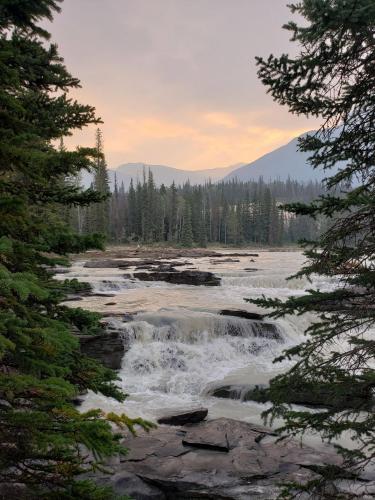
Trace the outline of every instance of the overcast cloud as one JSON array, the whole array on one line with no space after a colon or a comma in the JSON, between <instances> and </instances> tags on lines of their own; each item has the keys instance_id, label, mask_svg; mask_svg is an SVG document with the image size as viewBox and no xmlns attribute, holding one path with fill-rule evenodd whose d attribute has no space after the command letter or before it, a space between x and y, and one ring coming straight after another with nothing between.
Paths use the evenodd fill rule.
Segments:
<instances>
[{"instance_id":1,"label":"overcast cloud","mask_svg":"<svg viewBox=\"0 0 375 500\"><path fill-rule=\"evenodd\" d=\"M289 34L280 27L292 17L284 0L105 0L65 0L62 5L62 14L56 16L50 30L71 72L81 79L83 87L77 94L81 101L94 105L104 121L103 129L106 154L110 168L122 163L137 162L164 164L180 168L196 169L226 166L233 163L250 161L286 142L302 132L314 127L315 123L304 118L292 116L287 110L274 103L256 77L255 56L272 53L293 52L297 49L289 41ZM90 145L93 140L94 132L92 128L74 137L68 144Z\"/></svg>"}]
</instances>

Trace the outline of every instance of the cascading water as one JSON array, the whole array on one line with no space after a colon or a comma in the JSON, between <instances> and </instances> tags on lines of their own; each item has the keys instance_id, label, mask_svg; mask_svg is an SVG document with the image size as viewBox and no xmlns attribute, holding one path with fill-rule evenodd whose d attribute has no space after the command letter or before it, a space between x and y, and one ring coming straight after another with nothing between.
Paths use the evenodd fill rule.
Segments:
<instances>
[{"instance_id":1,"label":"cascading water","mask_svg":"<svg viewBox=\"0 0 375 500\"><path fill-rule=\"evenodd\" d=\"M137 315L134 321L123 325L124 337L131 347L124 358L121 374L125 390L133 394L145 392L153 392L196 397L200 395L209 382L222 377L234 370L245 367L248 363L259 363L262 357L268 358L278 352L283 339L283 333L276 324L185 310L163 310L157 313Z\"/></svg>"},{"instance_id":2,"label":"cascading water","mask_svg":"<svg viewBox=\"0 0 375 500\"><path fill-rule=\"evenodd\" d=\"M131 416L141 416L152 420L166 408L179 408L190 404L207 406L211 417L223 416L256 422L261 421L260 415L266 406L257 403L215 398L207 395L207 389L213 385L267 384L272 377L286 367L273 364L273 359L285 348L298 342L311 319L307 317L284 318L276 322L250 320L232 316L220 316L220 309L240 309L259 312L254 306L245 302L244 297L258 297L263 294L281 298L302 293L313 285L302 279L286 281L286 277L297 272L304 259L299 252L261 252L255 263L244 257L240 257L238 262L224 262L215 266L207 257L190 260L196 269L213 272L222 278L220 287L173 285L162 282L143 282L132 279L131 275L119 269L87 269L78 261L72 268L68 277L75 277L90 282L97 293L109 292L115 295L108 304L100 297L86 297L78 305L94 310L119 315L110 319L115 329L121 330L127 350L119 372L120 384L129 397L123 405L105 397L89 393L83 404L83 408L100 407L107 411L125 411ZM133 316L131 321L122 322L120 315L125 314ZM328 286L320 282L319 287ZM248 272L247 268L256 269Z\"/></svg>"}]
</instances>

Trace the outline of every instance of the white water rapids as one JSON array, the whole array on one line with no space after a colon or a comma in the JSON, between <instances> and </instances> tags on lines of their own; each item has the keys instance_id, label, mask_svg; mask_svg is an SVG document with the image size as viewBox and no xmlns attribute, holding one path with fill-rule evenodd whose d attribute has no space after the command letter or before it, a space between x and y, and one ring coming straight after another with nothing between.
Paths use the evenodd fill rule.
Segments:
<instances>
[{"instance_id":1,"label":"white water rapids","mask_svg":"<svg viewBox=\"0 0 375 500\"><path fill-rule=\"evenodd\" d=\"M263 312L243 300L264 295L280 298L300 294L313 285L305 280L286 281L286 277L296 272L303 264L304 258L300 252L262 252L254 259L242 255L237 262L212 263L225 259L213 258L182 259L190 263L177 269L193 268L213 272L222 279L220 287L173 285L162 282L143 282L129 278L128 271L117 269L89 269L83 267L84 261L75 262L68 274L62 276L90 282L97 293L113 293L114 297L88 297L74 305L101 312L128 313L133 314L133 321L123 322L120 316L115 325L123 330L125 338L132 343L124 357L119 375L121 387L129 396L123 404L93 393L88 394L82 406L83 410L98 406L107 411L125 412L131 417L139 416L154 420L168 409L180 409L189 405L209 407L209 419L222 416L261 423L260 415L267 405L236 400L214 398L208 395L209 389L218 385L267 383L271 377L287 367L271 362L283 349L300 341L309 321L308 317L293 317L266 323L218 315L221 309L239 309L256 312ZM315 282L313 287L326 288L329 284ZM246 271L245 267L257 270Z\"/></svg>"}]
</instances>

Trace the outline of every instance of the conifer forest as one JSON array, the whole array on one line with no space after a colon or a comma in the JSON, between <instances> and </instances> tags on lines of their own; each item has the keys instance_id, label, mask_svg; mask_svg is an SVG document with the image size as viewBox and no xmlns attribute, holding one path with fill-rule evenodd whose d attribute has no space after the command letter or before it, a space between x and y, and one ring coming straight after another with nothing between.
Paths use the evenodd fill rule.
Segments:
<instances>
[{"instance_id":1,"label":"conifer forest","mask_svg":"<svg viewBox=\"0 0 375 500\"><path fill-rule=\"evenodd\" d=\"M123 185L118 185L116 178L112 190L109 183L101 133L98 129L95 149L97 153L97 167L90 188L108 197L105 200L82 209L81 207L73 208L68 214L68 219L73 229L80 234L101 233L106 235L108 241L114 243L163 243L176 244L188 247L193 246L205 247L209 244L238 245L250 244L272 246L278 246L286 244L297 244L301 239L313 240L326 224L324 216L315 221L310 218L288 214L282 208L283 204L289 202L308 202L313 200L326 190L320 182L303 183L289 179L285 181L276 180L266 183L262 178L258 181L241 182L235 181L214 183L210 182L203 185L191 185L187 183L178 187L174 182L169 186L156 186L152 171L145 166L142 179L133 179L127 191ZM72 185L79 185L79 180L72 179Z\"/></svg>"}]
</instances>

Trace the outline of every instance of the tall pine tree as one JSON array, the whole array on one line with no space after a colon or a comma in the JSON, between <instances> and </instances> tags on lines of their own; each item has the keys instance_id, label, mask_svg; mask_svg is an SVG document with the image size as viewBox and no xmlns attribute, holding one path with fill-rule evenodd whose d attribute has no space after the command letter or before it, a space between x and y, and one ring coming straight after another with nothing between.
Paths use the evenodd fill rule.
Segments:
<instances>
[{"instance_id":1,"label":"tall pine tree","mask_svg":"<svg viewBox=\"0 0 375 500\"><path fill-rule=\"evenodd\" d=\"M103 140L102 131L98 128L96 132L95 151L95 168L93 184L93 189L102 195L101 201L92 205L89 209L92 211L91 218L93 226L90 230L104 235L109 236L109 226L110 204L109 200L110 192L108 173L104 153Z\"/></svg>"},{"instance_id":2,"label":"tall pine tree","mask_svg":"<svg viewBox=\"0 0 375 500\"><path fill-rule=\"evenodd\" d=\"M306 243L307 264L297 275L309 277L314 274L333 279L336 288L324 291L309 290L307 295L289 298L284 304L278 300L259 300L254 302L273 308L272 317L313 312L317 317L306 331L306 340L285 352L281 359L295 359L292 370L272 381L270 395L274 405L270 412L273 417L283 417L285 424L283 430L292 435L312 430L327 440L338 440L343 433L349 433L353 440L353 448L337 447L344 460L341 469L317 464L318 478L303 487L321 498L352 498L337 491L335 480L360 473L366 465L375 465L375 433L373 403L375 384L374 356L375 296L375 272L374 263L375 241L375 70L375 2L371 0L304 0L290 8L305 19L301 26L291 22L285 26L302 48L295 58L285 55L258 60L260 78L276 101L288 107L293 114L321 117L323 123L318 133L311 133L300 140L300 148L309 153L312 167L325 169L328 176L327 185L332 191L310 204L299 203L288 207L293 213L318 219L323 215L330 219L330 224L318 241ZM324 394L330 409L311 413L290 408L285 402L294 389Z\"/></svg>"},{"instance_id":3,"label":"tall pine tree","mask_svg":"<svg viewBox=\"0 0 375 500\"><path fill-rule=\"evenodd\" d=\"M66 261L66 254L101 245L101 240L90 236L81 237L73 233L62 219L63 207L84 206L101 200L101 195L91 190L85 191L63 180L76 176L82 168L92 169L95 151L81 148L73 152L53 146L59 139L89 124L98 122L93 109L68 98L68 91L79 87L79 81L68 73L55 45L48 44L49 34L38 24L59 10L58 0L2 0L0 8L0 259L0 487L18 487L21 492L4 493L6 497L43 498L72 499L110 498L109 494L87 482L76 480L80 473L91 468L105 456L121 451L117 438L112 432L109 420L132 424L125 416L105 415L98 410L80 413L71 402L78 394L89 389L123 401L125 395L115 386L116 374L80 354L78 341L71 331L76 329L89 334L99 330L97 315L60 305L66 293L75 283L62 283L53 279L53 266ZM96 458L93 463L86 463L89 449Z\"/></svg>"},{"instance_id":4,"label":"tall pine tree","mask_svg":"<svg viewBox=\"0 0 375 500\"><path fill-rule=\"evenodd\" d=\"M191 209L190 204L186 202L185 205L184 209L182 225L181 240L181 245L185 247L191 247L193 244L193 239L192 220Z\"/></svg>"}]
</instances>

